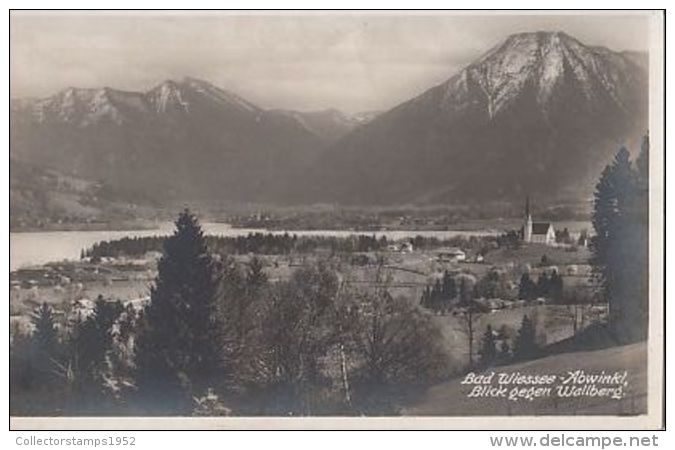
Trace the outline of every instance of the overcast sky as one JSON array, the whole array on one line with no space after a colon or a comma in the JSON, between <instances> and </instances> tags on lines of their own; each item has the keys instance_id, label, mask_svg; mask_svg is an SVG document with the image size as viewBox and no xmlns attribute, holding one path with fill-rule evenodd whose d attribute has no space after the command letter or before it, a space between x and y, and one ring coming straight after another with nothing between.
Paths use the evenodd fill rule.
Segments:
<instances>
[{"instance_id":1,"label":"overcast sky","mask_svg":"<svg viewBox=\"0 0 675 450\"><path fill-rule=\"evenodd\" d=\"M564 31L588 45L602 45L614 50L647 50L649 21L645 15L576 15L552 16L476 15L441 13L278 13L274 15L223 13L92 13L57 12L43 13L13 11L10 16L11 78L11 97L37 97L50 95L69 86L84 87L108 86L128 90L146 90L166 79L188 75L204 79L238 94L262 107L310 110L334 107L350 112L386 109L441 82L512 33L527 31Z\"/></svg>"}]
</instances>

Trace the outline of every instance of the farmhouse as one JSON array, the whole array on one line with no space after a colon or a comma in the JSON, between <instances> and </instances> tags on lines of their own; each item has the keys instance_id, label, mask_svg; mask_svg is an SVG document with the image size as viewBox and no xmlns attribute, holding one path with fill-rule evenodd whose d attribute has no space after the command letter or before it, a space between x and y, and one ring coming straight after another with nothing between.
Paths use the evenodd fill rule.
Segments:
<instances>
[{"instance_id":1,"label":"farmhouse","mask_svg":"<svg viewBox=\"0 0 675 450\"><path fill-rule=\"evenodd\" d=\"M466 260L466 253L462 250L458 248L454 247L448 248L440 248L435 252L439 261L446 262L458 262Z\"/></svg>"},{"instance_id":2,"label":"farmhouse","mask_svg":"<svg viewBox=\"0 0 675 450\"><path fill-rule=\"evenodd\" d=\"M392 252L408 253L412 253L414 251L414 247L412 241L407 241L400 244L401 245L395 244L391 244L387 246L387 251Z\"/></svg>"},{"instance_id":3,"label":"farmhouse","mask_svg":"<svg viewBox=\"0 0 675 450\"><path fill-rule=\"evenodd\" d=\"M403 253L411 253L414 251L414 247L412 242L409 241L402 244L401 243L400 251Z\"/></svg>"}]
</instances>

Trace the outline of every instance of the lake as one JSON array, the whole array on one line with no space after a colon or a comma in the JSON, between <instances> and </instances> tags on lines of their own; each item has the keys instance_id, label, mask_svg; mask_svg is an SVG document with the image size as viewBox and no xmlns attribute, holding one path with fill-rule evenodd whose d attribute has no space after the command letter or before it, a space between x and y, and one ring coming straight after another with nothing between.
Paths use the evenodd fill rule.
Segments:
<instances>
[{"instance_id":1,"label":"lake","mask_svg":"<svg viewBox=\"0 0 675 450\"><path fill-rule=\"evenodd\" d=\"M159 235L167 235L173 233L173 223L166 222L155 229L114 231L62 231L40 232L10 232L10 270L15 270L22 267L43 264L56 261L79 259L81 251L100 241L119 239L125 237L143 237ZM288 231L289 234L295 234L299 236L329 236L346 237L352 235L374 235L378 237L385 236L390 240L398 240L419 235L427 237L436 237L440 239L449 238L457 236L482 236L499 234L502 230L462 231L360 231L338 230L308 230L306 231ZM232 228L229 224L221 223L202 223L205 234L225 236L240 236L256 232L282 234L286 231L270 231L262 229Z\"/></svg>"}]
</instances>

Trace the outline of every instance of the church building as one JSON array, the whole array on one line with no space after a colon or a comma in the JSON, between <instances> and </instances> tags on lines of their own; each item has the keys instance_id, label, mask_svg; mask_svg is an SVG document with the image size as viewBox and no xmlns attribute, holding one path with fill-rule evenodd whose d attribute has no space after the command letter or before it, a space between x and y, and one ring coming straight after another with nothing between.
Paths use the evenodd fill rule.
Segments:
<instances>
[{"instance_id":1,"label":"church building","mask_svg":"<svg viewBox=\"0 0 675 450\"><path fill-rule=\"evenodd\" d=\"M549 222L533 222L530 210L529 196L526 200L525 211L525 219L521 234L524 243L538 243L548 245L555 245L556 241L556 234L553 225Z\"/></svg>"}]
</instances>

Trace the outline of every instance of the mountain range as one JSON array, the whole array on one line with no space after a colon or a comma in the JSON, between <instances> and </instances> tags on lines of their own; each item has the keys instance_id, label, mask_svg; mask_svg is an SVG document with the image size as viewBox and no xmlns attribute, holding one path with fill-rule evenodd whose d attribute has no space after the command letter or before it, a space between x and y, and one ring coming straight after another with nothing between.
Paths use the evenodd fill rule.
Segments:
<instances>
[{"instance_id":1,"label":"mountain range","mask_svg":"<svg viewBox=\"0 0 675 450\"><path fill-rule=\"evenodd\" d=\"M328 144L357 125L356 120L333 110L306 113L263 109L236 95L192 77L177 81L168 80L146 92L128 92L109 88L93 89L69 88L46 99L13 101L11 105L11 127L12 158L52 168L67 174L100 181L112 186L137 191L165 200L218 199L257 201L276 200L277 182L298 177Z\"/></svg>"},{"instance_id":2,"label":"mountain range","mask_svg":"<svg viewBox=\"0 0 675 450\"><path fill-rule=\"evenodd\" d=\"M454 204L470 201L516 200L529 193L543 199L583 198L589 194L600 170L619 146L637 139L647 128L648 83L646 55L586 46L567 34L556 32L514 34L452 76L448 80L387 111L350 116L335 109L307 112L262 108L237 95L197 79L168 80L145 92L129 92L109 88L93 89L69 88L45 99L12 99L10 117L11 161L44 167L128 192L137 192L161 201L188 202L194 200L307 204L321 202L364 205L421 204Z\"/></svg>"}]
</instances>

